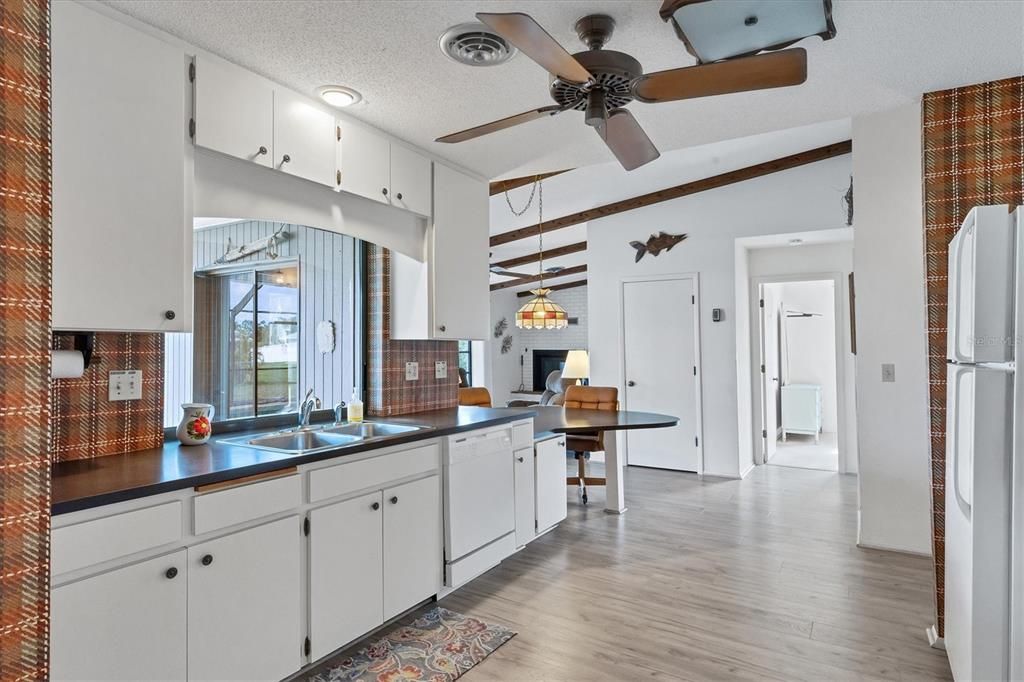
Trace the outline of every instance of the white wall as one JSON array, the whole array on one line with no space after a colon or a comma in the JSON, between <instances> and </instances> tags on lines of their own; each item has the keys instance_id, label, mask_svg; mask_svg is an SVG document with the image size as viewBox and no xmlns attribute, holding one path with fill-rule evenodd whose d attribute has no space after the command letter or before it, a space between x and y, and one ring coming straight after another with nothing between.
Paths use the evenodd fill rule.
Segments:
<instances>
[{"instance_id":1,"label":"white wall","mask_svg":"<svg viewBox=\"0 0 1024 682\"><path fill-rule=\"evenodd\" d=\"M770 240L771 246L766 246L767 239L759 237L737 240L737 268L745 267L751 280L758 278L790 278L799 275L837 273L846 274L854 270L853 228L843 228L816 234L804 234L805 243L799 246L774 246L779 243L787 243L786 235ZM845 359L842 368L845 387L845 417L838 426L843 446L840 453L840 468L847 473L858 473L858 456L855 367L850 340L848 279L841 276L839 301L836 309L841 329L838 339ZM758 374L749 372L749 366L756 366L757 348L751 347L748 371L750 378L748 402L752 402L752 414L760 414L760 390ZM750 331L756 323L755 309L748 320L740 320L737 325L738 344L753 336ZM760 425L754 419L750 424L750 452L752 458L759 436ZM826 238L835 240L821 243Z\"/></svg>"},{"instance_id":2,"label":"white wall","mask_svg":"<svg viewBox=\"0 0 1024 682\"><path fill-rule=\"evenodd\" d=\"M857 351L858 433L860 448L860 517L859 540L861 545L927 554L931 553L928 379L923 248L921 114L919 103L862 117L853 120L855 195L855 246ZM895 383L881 383L881 363L895 363Z\"/></svg>"},{"instance_id":3,"label":"white wall","mask_svg":"<svg viewBox=\"0 0 1024 682\"><path fill-rule=\"evenodd\" d=\"M746 259L737 260L735 238L754 235L810 231L844 227L844 213L840 199L849 182L850 156L843 156L593 221L588 226L589 331L592 383L617 386L622 390L620 322L621 314L620 289L623 278L658 274L699 273L705 474L736 477L750 467L750 432L737 426L737 376L749 377L749 344L737 356L736 321L749 315L747 310L738 310L735 281L738 268L746 268ZM688 239L657 258L647 255L638 263L634 262L635 251L627 244L632 240L644 241L658 231L689 234ZM711 309L717 307L725 309L723 322L711 323ZM749 423L749 394L745 404ZM743 387L749 386L749 379L743 378Z\"/></svg>"},{"instance_id":4,"label":"white wall","mask_svg":"<svg viewBox=\"0 0 1024 682\"><path fill-rule=\"evenodd\" d=\"M579 323L560 330L528 330L515 328L515 314L519 307L528 300L507 289L491 292L491 321L492 333L487 342L490 357L491 373L488 383L494 405L504 405L509 399L533 399L529 396L511 394L522 383L529 389L532 382L532 350L537 349L588 349L587 286L570 289L551 292L550 298L560 304L567 311L568 317L579 317ZM504 355L500 353L501 338L493 339L493 326L504 317L508 322L508 329L503 336L511 335L513 339L512 351Z\"/></svg>"}]
</instances>

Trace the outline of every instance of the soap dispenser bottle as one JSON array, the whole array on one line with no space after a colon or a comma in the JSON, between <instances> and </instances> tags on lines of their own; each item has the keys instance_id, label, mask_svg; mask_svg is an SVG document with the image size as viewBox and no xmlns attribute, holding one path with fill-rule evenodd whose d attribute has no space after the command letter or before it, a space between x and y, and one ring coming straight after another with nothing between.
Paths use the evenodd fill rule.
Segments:
<instances>
[{"instance_id":1,"label":"soap dispenser bottle","mask_svg":"<svg viewBox=\"0 0 1024 682\"><path fill-rule=\"evenodd\" d=\"M348 405L348 421L353 422L361 422L363 419L363 404L358 389L353 391L352 397Z\"/></svg>"}]
</instances>

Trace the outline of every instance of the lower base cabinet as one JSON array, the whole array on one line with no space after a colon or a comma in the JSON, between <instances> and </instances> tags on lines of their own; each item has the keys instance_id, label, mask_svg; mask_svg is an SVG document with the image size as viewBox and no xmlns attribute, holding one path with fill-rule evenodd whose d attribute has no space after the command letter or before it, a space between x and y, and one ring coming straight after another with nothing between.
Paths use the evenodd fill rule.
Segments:
<instances>
[{"instance_id":1,"label":"lower base cabinet","mask_svg":"<svg viewBox=\"0 0 1024 682\"><path fill-rule=\"evenodd\" d=\"M186 549L181 550L55 588L51 593L51 643L50 680L184 680L186 676L187 604Z\"/></svg>"},{"instance_id":2,"label":"lower base cabinet","mask_svg":"<svg viewBox=\"0 0 1024 682\"><path fill-rule=\"evenodd\" d=\"M516 511L516 547L522 547L534 539L536 534L534 458L534 449L531 447L517 450L513 453Z\"/></svg>"},{"instance_id":3,"label":"lower base cabinet","mask_svg":"<svg viewBox=\"0 0 1024 682\"><path fill-rule=\"evenodd\" d=\"M567 516L566 451L564 437L558 437L538 442L535 447L536 504L536 531L540 533L563 521Z\"/></svg>"},{"instance_id":4,"label":"lower base cabinet","mask_svg":"<svg viewBox=\"0 0 1024 682\"><path fill-rule=\"evenodd\" d=\"M310 512L310 618L311 660L315 661L372 630L391 618L437 593L441 587L442 541L439 477L435 475L319 508Z\"/></svg>"},{"instance_id":5,"label":"lower base cabinet","mask_svg":"<svg viewBox=\"0 0 1024 682\"><path fill-rule=\"evenodd\" d=\"M188 677L190 681L235 679L256 680L280 680L301 668L304 635L300 620L301 593L300 544L302 523L297 515L286 518L192 546L187 549L188 577Z\"/></svg>"}]
</instances>

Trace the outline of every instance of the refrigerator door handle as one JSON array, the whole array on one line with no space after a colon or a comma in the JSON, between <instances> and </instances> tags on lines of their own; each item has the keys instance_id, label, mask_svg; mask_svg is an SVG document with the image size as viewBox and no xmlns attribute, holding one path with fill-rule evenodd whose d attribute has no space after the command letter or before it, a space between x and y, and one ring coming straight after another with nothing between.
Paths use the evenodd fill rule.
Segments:
<instances>
[{"instance_id":1,"label":"refrigerator door handle","mask_svg":"<svg viewBox=\"0 0 1024 682\"><path fill-rule=\"evenodd\" d=\"M954 416L954 428L951 433L946 434L947 438L952 438L951 445L953 454L951 465L953 476L952 485L955 498L967 516L971 515L971 504L962 496L960 484L960 470L959 424ZM961 380L970 370L963 368L956 368L952 390L952 410L949 414L958 415L962 408L960 404L960 386Z\"/></svg>"},{"instance_id":2,"label":"refrigerator door handle","mask_svg":"<svg viewBox=\"0 0 1024 682\"><path fill-rule=\"evenodd\" d=\"M950 258L950 268L947 281L953 286L952 297L952 305L950 309L948 324L949 351L954 361L961 363L970 363L974 359L963 356L960 352L959 343L959 332L963 322L959 317L963 308L961 301L962 295L960 284L961 260L964 242L968 239L968 230L974 227L965 225L952 241L954 250Z\"/></svg>"}]
</instances>

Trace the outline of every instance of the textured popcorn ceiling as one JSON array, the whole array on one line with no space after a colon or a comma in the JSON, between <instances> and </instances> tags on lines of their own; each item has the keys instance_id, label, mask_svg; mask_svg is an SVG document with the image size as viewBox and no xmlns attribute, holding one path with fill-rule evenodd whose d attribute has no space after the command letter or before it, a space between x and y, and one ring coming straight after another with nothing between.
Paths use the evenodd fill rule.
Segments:
<instances>
[{"instance_id":1,"label":"textured popcorn ceiling","mask_svg":"<svg viewBox=\"0 0 1024 682\"><path fill-rule=\"evenodd\" d=\"M608 48L633 54L648 72L692 64L693 60L658 14L659 0L577 2L573 1L359 0L346 2L201 0L108 0L107 4L306 94L326 83L344 84L358 89L368 101L350 111L354 116L492 178L601 163L613 158L575 111L458 145L441 145L432 141L441 135L550 103L545 72L521 55L497 68L473 68L454 63L440 53L436 40L448 26L471 19L476 11L522 11L531 14L571 52L582 49L571 26L583 13L608 12L619 24ZM838 37L828 42L808 38L809 80L800 87L656 105L629 105L655 143L664 151L887 109L920 97L923 92L1018 75L1024 70L1024 4L1015 0L932 1L833 0Z\"/></svg>"}]
</instances>

